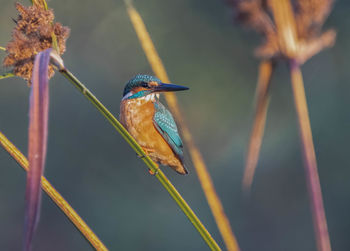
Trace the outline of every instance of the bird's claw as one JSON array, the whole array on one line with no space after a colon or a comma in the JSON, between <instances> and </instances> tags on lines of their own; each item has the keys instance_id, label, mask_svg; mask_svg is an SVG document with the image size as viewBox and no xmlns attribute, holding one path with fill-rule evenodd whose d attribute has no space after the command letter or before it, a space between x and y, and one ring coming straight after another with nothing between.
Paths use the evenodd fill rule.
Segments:
<instances>
[{"instance_id":1,"label":"bird's claw","mask_svg":"<svg viewBox=\"0 0 350 251\"><path fill-rule=\"evenodd\" d=\"M159 169L157 168L155 172L153 172L150 168L148 171L150 175L154 176L158 174Z\"/></svg>"},{"instance_id":2,"label":"bird's claw","mask_svg":"<svg viewBox=\"0 0 350 251\"><path fill-rule=\"evenodd\" d=\"M146 157L147 156L143 155L136 154L138 158L142 159Z\"/></svg>"},{"instance_id":3,"label":"bird's claw","mask_svg":"<svg viewBox=\"0 0 350 251\"><path fill-rule=\"evenodd\" d=\"M149 174L153 176L157 175L159 170L159 168L156 168L156 171L154 172L150 169L148 169ZM146 155L142 155L136 154L138 158L142 159L146 157Z\"/></svg>"}]
</instances>

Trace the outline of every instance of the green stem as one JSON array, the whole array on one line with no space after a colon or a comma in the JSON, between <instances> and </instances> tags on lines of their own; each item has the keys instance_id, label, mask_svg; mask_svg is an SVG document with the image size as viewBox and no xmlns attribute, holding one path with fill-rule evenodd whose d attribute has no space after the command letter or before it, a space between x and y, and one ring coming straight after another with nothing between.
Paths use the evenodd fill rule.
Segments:
<instances>
[{"instance_id":1,"label":"green stem","mask_svg":"<svg viewBox=\"0 0 350 251\"><path fill-rule=\"evenodd\" d=\"M48 10L48 6L46 2L46 0L31 0L29 1L33 4L31 5L38 4L42 4L42 8L43 6L45 10Z\"/></svg>"},{"instance_id":2,"label":"green stem","mask_svg":"<svg viewBox=\"0 0 350 251\"><path fill-rule=\"evenodd\" d=\"M0 50L6 51L6 48L1 46L0 45Z\"/></svg>"},{"instance_id":3,"label":"green stem","mask_svg":"<svg viewBox=\"0 0 350 251\"><path fill-rule=\"evenodd\" d=\"M112 114L91 92L69 71L65 67L59 71L90 101L113 126L122 136L135 151L139 156L142 156L142 159L148 167L155 175L156 177L169 193L179 206L200 234L211 250L221 250L218 245L204 226L186 202L165 175L158 167L156 163L151 160L145 153L141 147L122 125Z\"/></svg>"},{"instance_id":4,"label":"green stem","mask_svg":"<svg viewBox=\"0 0 350 251\"><path fill-rule=\"evenodd\" d=\"M0 79L3 79L12 77L16 76L11 72L7 73L0 75Z\"/></svg>"}]
</instances>

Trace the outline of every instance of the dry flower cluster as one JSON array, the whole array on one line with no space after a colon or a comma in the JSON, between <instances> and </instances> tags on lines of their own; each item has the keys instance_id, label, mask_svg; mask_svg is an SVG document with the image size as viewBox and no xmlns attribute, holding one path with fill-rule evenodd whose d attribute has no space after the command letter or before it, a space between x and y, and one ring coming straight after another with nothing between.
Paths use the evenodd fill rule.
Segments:
<instances>
[{"instance_id":1,"label":"dry flower cluster","mask_svg":"<svg viewBox=\"0 0 350 251\"><path fill-rule=\"evenodd\" d=\"M65 50L65 42L69 35L69 28L63 26L59 23L53 23L54 18L54 14L52 10L46 10L36 5L26 7L16 2L16 9L18 10L19 14L15 22L17 24L12 33L12 40L7 44L6 49L8 54L4 60L3 65L6 67L13 67L13 73L17 76L21 77L28 81L29 86L32 73L35 55L41 51L52 47L53 43L52 34L56 36L59 52L62 56ZM49 66L49 77L52 77L54 73L53 67Z\"/></svg>"},{"instance_id":2,"label":"dry flower cluster","mask_svg":"<svg viewBox=\"0 0 350 251\"><path fill-rule=\"evenodd\" d=\"M299 63L303 63L326 47L331 47L334 43L336 34L334 30L329 30L322 33L321 29L331 10L333 0L292 0L293 10L296 24L296 37L298 38L296 51L297 55L288 55L283 49L278 34L276 25L271 14L274 0L227 0L234 10L236 18L239 22L263 35L264 41L262 45L256 49L255 54L259 57L265 59L271 59L287 57L287 58L294 57Z\"/></svg>"}]
</instances>

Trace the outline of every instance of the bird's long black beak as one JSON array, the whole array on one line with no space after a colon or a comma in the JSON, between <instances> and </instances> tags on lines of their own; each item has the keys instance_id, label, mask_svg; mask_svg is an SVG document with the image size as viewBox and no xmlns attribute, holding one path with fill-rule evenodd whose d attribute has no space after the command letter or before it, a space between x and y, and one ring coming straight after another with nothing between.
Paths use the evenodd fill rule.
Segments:
<instances>
[{"instance_id":1,"label":"bird's long black beak","mask_svg":"<svg viewBox=\"0 0 350 251\"><path fill-rule=\"evenodd\" d=\"M153 89L154 92L170 92L177 91L188 90L189 88L184 86L178 85L173 84L159 83L157 87L156 85Z\"/></svg>"}]
</instances>

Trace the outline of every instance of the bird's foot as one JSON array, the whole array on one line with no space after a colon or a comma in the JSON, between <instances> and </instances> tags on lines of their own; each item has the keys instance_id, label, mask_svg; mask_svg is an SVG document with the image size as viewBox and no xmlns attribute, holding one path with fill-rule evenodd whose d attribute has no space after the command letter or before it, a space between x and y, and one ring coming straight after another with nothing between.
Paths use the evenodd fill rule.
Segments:
<instances>
[{"instance_id":1,"label":"bird's foot","mask_svg":"<svg viewBox=\"0 0 350 251\"><path fill-rule=\"evenodd\" d=\"M147 156L143 155L136 154L138 158L142 159L146 157Z\"/></svg>"},{"instance_id":2,"label":"bird's foot","mask_svg":"<svg viewBox=\"0 0 350 251\"><path fill-rule=\"evenodd\" d=\"M150 168L148 171L150 175L154 176L158 174L159 169L157 168L155 172L153 172Z\"/></svg>"},{"instance_id":3,"label":"bird's foot","mask_svg":"<svg viewBox=\"0 0 350 251\"><path fill-rule=\"evenodd\" d=\"M154 172L150 169L148 169L149 174L151 174L153 176L157 175L159 170L159 167L157 167L155 172ZM136 154L138 158L142 159L147 157L145 156L147 155L142 155Z\"/></svg>"}]
</instances>

